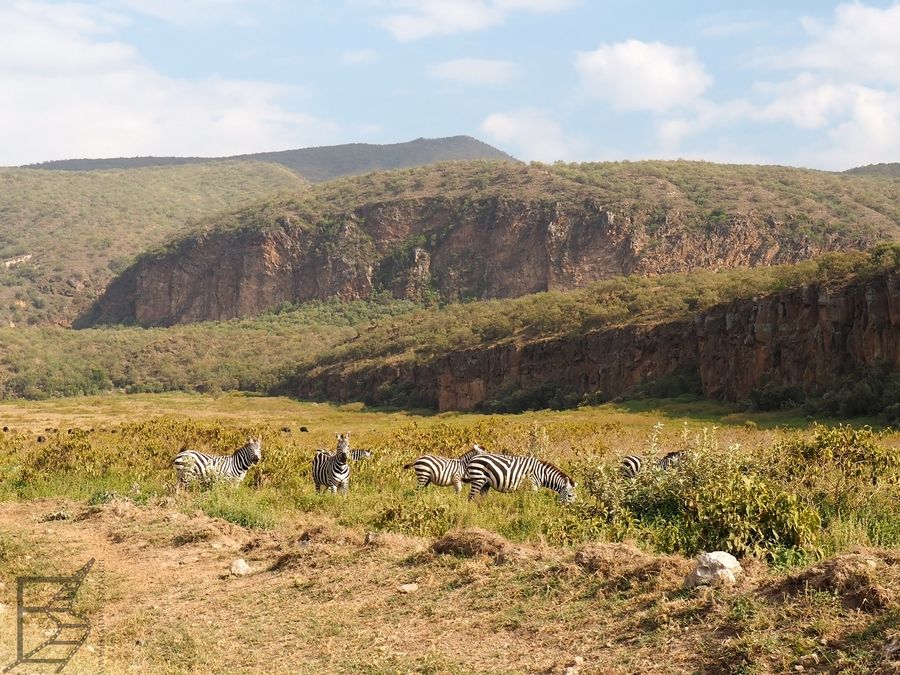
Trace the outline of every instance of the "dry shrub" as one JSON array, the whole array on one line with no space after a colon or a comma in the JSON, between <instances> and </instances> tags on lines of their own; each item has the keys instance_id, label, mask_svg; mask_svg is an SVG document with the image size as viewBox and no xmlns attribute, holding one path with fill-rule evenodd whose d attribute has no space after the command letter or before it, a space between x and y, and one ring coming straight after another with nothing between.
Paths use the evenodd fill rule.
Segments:
<instances>
[{"instance_id":1,"label":"dry shrub","mask_svg":"<svg viewBox=\"0 0 900 675\"><path fill-rule=\"evenodd\" d=\"M495 558L505 554L510 545L506 539L493 532L478 528L464 528L449 532L432 544L432 549L435 553L453 555L463 557L488 556Z\"/></svg>"},{"instance_id":2,"label":"dry shrub","mask_svg":"<svg viewBox=\"0 0 900 675\"><path fill-rule=\"evenodd\" d=\"M671 555L651 555L630 544L624 543L609 543L607 544L590 544L580 547L575 554L575 563L587 572L597 574L605 578L634 580L640 582L644 582L654 579L661 583L680 583L689 570L690 562L683 557Z\"/></svg>"},{"instance_id":3,"label":"dry shrub","mask_svg":"<svg viewBox=\"0 0 900 675\"><path fill-rule=\"evenodd\" d=\"M840 597L844 606L850 609L877 612L895 605L900 599L900 555L890 552L866 551L839 555L789 577L775 589L786 595L794 595L809 589L828 592Z\"/></svg>"},{"instance_id":4,"label":"dry shrub","mask_svg":"<svg viewBox=\"0 0 900 675\"><path fill-rule=\"evenodd\" d=\"M173 536L172 541L172 545L176 547L197 543L210 541L217 533L215 530L209 527L204 526L198 529L185 530Z\"/></svg>"}]
</instances>

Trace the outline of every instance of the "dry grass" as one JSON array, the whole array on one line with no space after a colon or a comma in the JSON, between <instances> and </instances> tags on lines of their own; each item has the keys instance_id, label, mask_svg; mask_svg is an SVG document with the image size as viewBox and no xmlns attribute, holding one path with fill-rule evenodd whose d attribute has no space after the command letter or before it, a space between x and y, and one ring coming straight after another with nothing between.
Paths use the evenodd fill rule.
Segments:
<instances>
[{"instance_id":1,"label":"dry grass","mask_svg":"<svg viewBox=\"0 0 900 675\"><path fill-rule=\"evenodd\" d=\"M514 546L489 532L463 531L435 540L363 532L315 518L261 533L161 505L137 506L122 500L94 508L71 502L6 503L0 506L0 535L61 572L93 556L101 563L85 602L98 629L69 672L90 672L102 662L108 672L167 673L200 672L538 672L561 673L579 658L582 673L785 672L800 664L811 670L889 673L899 665L890 647L897 634L898 610L895 599L861 612L844 602L860 593L858 566L866 567L865 579L878 585L885 599L900 591L900 558L896 552L869 550L837 558L790 576L750 563L739 587L681 591L681 582L691 562L678 556L655 556L630 545L589 545L578 548L531 548L529 556L500 562L495 555ZM11 611L1 615L0 655L13 654ZM13 603L9 561L2 561L0 602ZM63 508L86 517L40 524L41 516ZM230 562L243 556L253 571L246 577L229 576ZM404 583L416 583L419 590L407 594L397 590Z\"/></svg>"}]
</instances>

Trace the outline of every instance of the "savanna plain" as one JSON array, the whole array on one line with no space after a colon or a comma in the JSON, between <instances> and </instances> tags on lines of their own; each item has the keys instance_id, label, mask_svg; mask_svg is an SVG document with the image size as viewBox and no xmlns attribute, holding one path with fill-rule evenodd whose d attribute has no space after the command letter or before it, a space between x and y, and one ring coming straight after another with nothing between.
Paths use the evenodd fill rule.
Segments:
<instances>
[{"instance_id":1,"label":"savanna plain","mask_svg":"<svg viewBox=\"0 0 900 675\"><path fill-rule=\"evenodd\" d=\"M92 623L91 635L64 672L326 672L769 673L798 672L900 673L900 433L858 421L812 421L796 412L753 413L696 399L645 400L511 415L443 414L309 403L274 396L169 393L0 402L0 613L0 654L6 666L15 656L15 578L24 575L69 574L93 557L96 561L77 597L77 607ZM456 457L476 442L495 452L536 455L559 466L578 483L576 503L563 507L550 490L494 493L473 502L449 488L416 489L414 473L402 466L424 452ZM262 437L262 459L240 484L176 491L171 459L183 445L224 455L252 436ZM316 448L333 448L337 432L350 432L352 447L372 450L373 458L352 464L348 495L316 494L309 474ZM698 552L727 550L740 558L744 571L735 586L684 590L683 582ZM632 481L620 477L619 464L627 453L657 458L672 450L685 450L685 460L673 470L644 470ZM229 569L238 557L248 562L250 574L234 576Z\"/></svg>"}]
</instances>

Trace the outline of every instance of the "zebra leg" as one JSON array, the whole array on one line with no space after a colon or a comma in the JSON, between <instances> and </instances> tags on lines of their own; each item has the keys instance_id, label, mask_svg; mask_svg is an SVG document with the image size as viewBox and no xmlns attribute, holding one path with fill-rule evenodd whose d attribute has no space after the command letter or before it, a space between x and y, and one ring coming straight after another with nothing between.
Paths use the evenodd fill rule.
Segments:
<instances>
[{"instance_id":1,"label":"zebra leg","mask_svg":"<svg viewBox=\"0 0 900 675\"><path fill-rule=\"evenodd\" d=\"M336 494L337 492L337 484L333 484L328 486L328 492L331 494Z\"/></svg>"},{"instance_id":2,"label":"zebra leg","mask_svg":"<svg viewBox=\"0 0 900 675\"><path fill-rule=\"evenodd\" d=\"M347 494L349 493L349 478L345 480L344 480L341 485L341 489L342 493L346 495Z\"/></svg>"},{"instance_id":3,"label":"zebra leg","mask_svg":"<svg viewBox=\"0 0 900 675\"><path fill-rule=\"evenodd\" d=\"M469 492L468 499L470 501L474 500L476 496L480 491L481 485L479 482L473 481Z\"/></svg>"},{"instance_id":4,"label":"zebra leg","mask_svg":"<svg viewBox=\"0 0 900 675\"><path fill-rule=\"evenodd\" d=\"M462 488L462 479L458 476L453 477L453 484L455 491L457 495L461 492Z\"/></svg>"}]
</instances>

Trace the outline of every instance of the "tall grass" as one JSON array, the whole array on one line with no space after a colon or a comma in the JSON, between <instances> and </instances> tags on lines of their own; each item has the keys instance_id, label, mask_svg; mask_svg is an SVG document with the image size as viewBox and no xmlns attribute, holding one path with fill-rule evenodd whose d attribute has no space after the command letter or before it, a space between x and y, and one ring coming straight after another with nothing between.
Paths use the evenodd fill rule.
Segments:
<instances>
[{"instance_id":1,"label":"tall grass","mask_svg":"<svg viewBox=\"0 0 900 675\"><path fill-rule=\"evenodd\" d=\"M282 433L267 424L239 425L164 417L87 431L59 431L43 443L21 433L0 435L0 499L28 499L53 496L101 500L116 492L141 503L169 497L175 477L170 462L181 443L219 454L238 448L250 434L263 437L263 459L239 486L219 485L177 497L180 504L247 527L266 528L289 521L299 512L329 517L346 526L432 536L463 525L491 529L515 540L569 544L597 540L633 540L652 550L690 554L711 548L764 557L778 564L788 564L844 550L855 545L900 547L900 451L889 437L866 428L816 426L809 433L781 434L773 441L771 433L742 429L729 431L729 442L720 444L720 432L710 427L687 426L679 441L661 440L658 427L639 440L634 432L603 423L603 412L575 419L545 414L541 424L514 416L469 417L457 423L436 419L398 426L371 424L357 442L374 450L374 459L353 464L349 496L316 494L309 473L315 447L331 446L330 428L300 439ZM446 488L415 489L415 476L402 465L425 451L454 457L477 440L492 451L520 454L535 453L562 466L579 483L578 500L572 508L561 507L550 491L490 494L474 503ZM687 457L675 470L645 470L632 482L617 473L623 449L650 455L680 444Z\"/></svg>"}]
</instances>

